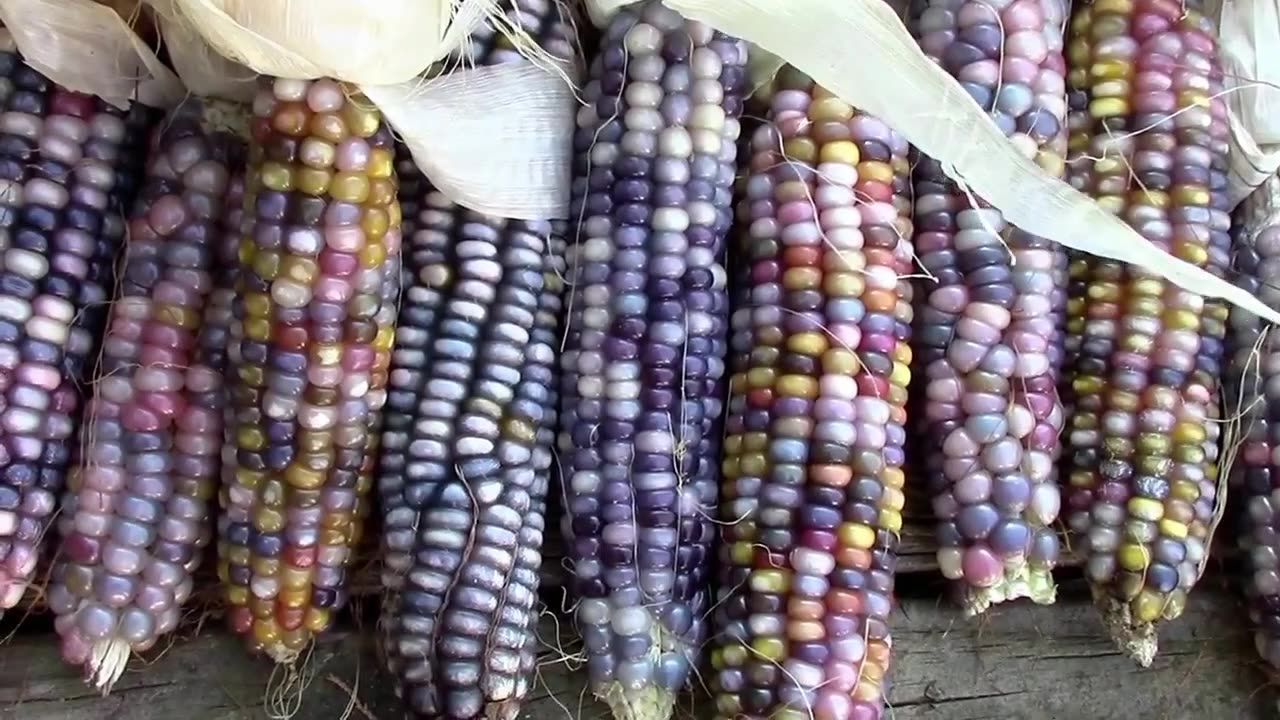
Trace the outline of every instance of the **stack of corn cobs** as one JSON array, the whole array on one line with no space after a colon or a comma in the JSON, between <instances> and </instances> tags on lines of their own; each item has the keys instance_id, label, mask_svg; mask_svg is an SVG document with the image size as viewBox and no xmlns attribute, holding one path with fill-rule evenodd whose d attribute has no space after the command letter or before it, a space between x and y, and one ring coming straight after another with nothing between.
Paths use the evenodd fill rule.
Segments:
<instances>
[{"instance_id":1,"label":"stack of corn cobs","mask_svg":"<svg viewBox=\"0 0 1280 720\"><path fill-rule=\"evenodd\" d=\"M212 543L227 625L276 662L293 663L339 617L367 527L380 531L383 655L407 706L420 717L514 719L535 677L542 541L560 523L582 662L593 690L623 720L664 720L705 659L717 718L880 719L888 696L896 551L908 499L934 511L938 566L969 615L1017 598L1054 602L1053 570L1070 547L1118 644L1145 665L1155 653L1156 623L1177 618L1202 573L1230 484L1259 653L1280 668L1280 346L1260 319L1121 263L1071 252L1013 226L880 119L859 111L792 67L751 78L749 45L648 0L618 10L582 64L574 12L560 0L511 0L441 67L562 60L579 86L570 220L487 217L454 203L421 173L372 103L338 81L265 78L250 108L190 100L161 123L141 104L126 112L58 87L23 62L6 35L0 53L0 608L13 607L34 581L41 552L57 547L47 592L65 658L107 690L130 658L178 627ZM958 83L1025 157L1084 191L1155 245L1280 307L1280 179L1244 205L1234 229L1225 197L1227 129L1214 29L1195 3L1157 0L913 0L906 21L925 54Z\"/></svg>"}]
</instances>

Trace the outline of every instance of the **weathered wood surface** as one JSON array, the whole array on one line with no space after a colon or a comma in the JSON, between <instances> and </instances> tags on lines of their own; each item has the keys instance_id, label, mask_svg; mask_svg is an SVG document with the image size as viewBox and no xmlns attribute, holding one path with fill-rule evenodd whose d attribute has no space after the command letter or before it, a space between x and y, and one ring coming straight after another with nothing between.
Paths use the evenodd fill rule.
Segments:
<instances>
[{"instance_id":1,"label":"weathered wood surface","mask_svg":"<svg viewBox=\"0 0 1280 720\"><path fill-rule=\"evenodd\" d=\"M895 619L895 658L892 720L1227 720L1275 718L1275 696L1254 661L1243 627L1246 621L1233 595L1210 588L1196 594L1185 617L1163 628L1161 650L1152 668L1142 670L1118 653L1106 638L1091 606L1076 592L1050 609L1019 604L998 609L980 624L966 622L949 606L933 600L905 599ZM265 701L270 669L263 661L246 658L236 640L207 627L197 638L178 641L148 667L136 660L109 698L98 697L58 661L52 637L19 633L0 652L0 720L254 720L271 717ZM369 635L348 632L322 642L311 657L309 683L296 699L294 720L397 720L403 716L379 667ZM536 687L522 717L532 720L599 720L608 716L604 708L583 696L582 673L573 671L549 649ZM555 625L549 618L542 626L543 638L554 637Z\"/></svg>"}]
</instances>

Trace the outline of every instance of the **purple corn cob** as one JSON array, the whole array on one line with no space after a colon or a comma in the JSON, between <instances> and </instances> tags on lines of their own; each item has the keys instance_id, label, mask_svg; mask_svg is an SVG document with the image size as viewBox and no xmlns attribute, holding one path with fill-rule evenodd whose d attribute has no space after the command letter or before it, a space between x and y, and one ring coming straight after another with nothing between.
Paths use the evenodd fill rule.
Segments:
<instances>
[{"instance_id":1,"label":"purple corn cob","mask_svg":"<svg viewBox=\"0 0 1280 720\"><path fill-rule=\"evenodd\" d=\"M405 242L404 293L391 363L378 480L384 523L384 652L402 697L416 715L452 718L514 718L531 684L536 654L536 610L544 516L558 406L555 355L560 339L567 223L514 220L482 215L452 203L431 185L403 150L398 161ZM572 63L575 43L566 7L557 0L517 0L506 7L505 21L525 32L552 56ZM485 65L528 61L488 22L454 58Z\"/></svg>"},{"instance_id":2,"label":"purple corn cob","mask_svg":"<svg viewBox=\"0 0 1280 720\"><path fill-rule=\"evenodd\" d=\"M928 285L927 306L918 317L919 360L925 376L924 445L928 448L927 475L938 525L938 560L944 576L956 582L966 613L981 613L991 604L1026 596L1038 603L1051 603L1056 595L1051 572L1059 556L1059 543L1053 527L1060 505L1056 466L1064 417L1057 390L1067 275L1067 259L1060 246L1007 225L998 210L971 206L967 195L953 184L934 160L922 158L916 175L918 246L922 262L938 281ZM914 6L914 28L924 51L955 77L1024 155L1055 176L1063 172L1066 143L1065 62L1062 55L1064 4L1061 0L1019 0L999 7L985 0L919 0Z\"/></svg>"},{"instance_id":3,"label":"purple corn cob","mask_svg":"<svg viewBox=\"0 0 1280 720\"><path fill-rule=\"evenodd\" d=\"M564 526L577 600L576 622L586 648L591 687L620 718L650 720L669 717L675 693L686 683L704 637L718 471L716 453L723 399L728 324L723 244L732 220L731 198L746 72L746 46L651 1L620 11L607 27L578 118L573 216L581 219L568 261L572 288L564 355L560 447L566 512Z\"/></svg>"},{"instance_id":4,"label":"purple corn cob","mask_svg":"<svg viewBox=\"0 0 1280 720\"><path fill-rule=\"evenodd\" d=\"M49 595L66 662L83 666L90 682L106 692L124 670L130 651L144 651L177 625L182 605L193 590L193 573L210 538L209 503L216 492L225 402L223 385L227 324L226 313L209 318L223 326L202 338L216 279L214 263L238 228L225 207L240 200L232 179L244 161L244 136L202 127L198 102L181 108L163 127L152 150L146 181L133 215L119 293L112 306L101 362L81 437L82 462L71 470L59 528L64 540Z\"/></svg>"},{"instance_id":5,"label":"purple corn cob","mask_svg":"<svg viewBox=\"0 0 1280 720\"><path fill-rule=\"evenodd\" d=\"M0 610L16 605L32 578L46 530L72 455L72 433L78 414L80 389L89 368L113 283L113 261L124 233L121 211L137 184L137 171L148 113L137 106L126 115L94 98L62 90L21 61L8 34L0 30L0 181L4 187L0 200L0 346Z\"/></svg>"},{"instance_id":6,"label":"purple corn cob","mask_svg":"<svg viewBox=\"0 0 1280 720\"><path fill-rule=\"evenodd\" d=\"M1233 503L1236 507L1238 540L1242 553L1244 589L1254 630L1255 645L1261 658L1280 671L1280 481L1280 467L1275 450L1280 447L1280 334L1260 318L1237 309L1231 309L1231 356L1226 393L1228 416L1238 417L1241 444L1232 471ZM1238 211L1237 239L1233 260L1237 284L1273 307L1280 307L1280 177L1272 176L1248 198Z\"/></svg>"}]
</instances>

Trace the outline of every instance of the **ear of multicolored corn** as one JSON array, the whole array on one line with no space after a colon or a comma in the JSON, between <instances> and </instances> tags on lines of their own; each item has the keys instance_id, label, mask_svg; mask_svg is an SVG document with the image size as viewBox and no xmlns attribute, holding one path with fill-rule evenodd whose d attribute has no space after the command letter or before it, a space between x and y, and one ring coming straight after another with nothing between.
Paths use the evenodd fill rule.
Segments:
<instances>
[{"instance_id":1,"label":"ear of multicolored corn","mask_svg":"<svg viewBox=\"0 0 1280 720\"><path fill-rule=\"evenodd\" d=\"M1235 309L1231 310L1231 361L1224 390L1227 415L1236 419L1238 447L1232 469L1232 502L1235 507L1238 539L1242 553L1243 581L1258 654L1275 668L1280 669L1280 533L1280 465L1276 450L1280 445L1280 338L1274 329L1255 316ZM1236 283L1271 306L1280 306L1280 177L1273 176L1249 197L1238 211L1233 263Z\"/></svg>"},{"instance_id":2,"label":"ear of multicolored corn","mask_svg":"<svg viewBox=\"0 0 1280 720\"><path fill-rule=\"evenodd\" d=\"M217 485L225 401L223 380L227 316L206 316L215 288L218 251L238 230L237 217L227 215L226 204L241 202L232 178L244 164L245 139L236 133L204 126L201 103L190 103L166 121L152 148L145 182L129 224L129 238L116 299L112 304L100 364L80 436L80 462L71 471L59 526L63 540L48 597L62 641L63 658L83 667L88 680L106 692L124 670L130 651L144 651L177 625L182 605L193 589L193 573L211 534L209 506ZM205 319L224 325L204 337Z\"/></svg>"},{"instance_id":3,"label":"ear of multicolored corn","mask_svg":"<svg viewBox=\"0 0 1280 720\"><path fill-rule=\"evenodd\" d=\"M925 395L922 446L926 451L926 475L938 527L938 561L944 575L957 583L967 613L981 613L991 604L1026 596L1038 603L1052 603L1056 593L1051 573L1060 553L1054 525L1060 506L1056 464L1060 454L1059 434L1065 421L1057 390L1066 295L1067 260L1060 246L1007 225L1000 211L978 204L947 178L938 162L922 157L916 170L916 244L923 266L935 279L924 281L928 294L916 325ZM1062 55L1064 4L1059 0L1022 0L998 6L986 0L920 0L913 5L913 26L923 50L959 81L1023 155L1053 175L1062 175L1066 151L1065 62Z\"/></svg>"},{"instance_id":4,"label":"ear of multicolored corn","mask_svg":"<svg viewBox=\"0 0 1280 720\"><path fill-rule=\"evenodd\" d=\"M1155 653L1154 622L1179 616L1200 573L1219 502L1211 425L1221 361L1226 307L1137 269L1097 260L1089 274L1083 336L1074 381L1076 396L1072 431L1071 526L1087 559L1086 570L1116 641L1144 665ZM1160 0L1098 0L1088 10L1089 29L1072 59L1085 62L1091 122L1088 191L1152 242L1181 259L1223 274L1229 223L1224 199L1227 132L1213 25L1197 5Z\"/></svg>"},{"instance_id":5,"label":"ear of multicolored corn","mask_svg":"<svg viewBox=\"0 0 1280 720\"><path fill-rule=\"evenodd\" d=\"M716 454L724 389L728 325L724 241L732 219L731 197L746 76L746 44L689 21L654 0L619 11L606 29L578 117L573 217L580 220L568 261L572 288L564 352L559 446L565 497L564 527L577 600L576 622L585 645L592 689L622 718L668 718L676 691L686 684L704 638L718 471Z\"/></svg>"},{"instance_id":6,"label":"ear of multicolored corn","mask_svg":"<svg viewBox=\"0 0 1280 720\"><path fill-rule=\"evenodd\" d=\"M123 234L121 211L136 185L136 166L145 152L133 147L143 135L147 113L140 109L124 114L97 99L64 91L22 62L7 32L0 31L0 221L3 230L0 251L0 590L0 610L16 605L30 582L72 452L71 440L78 413L81 383L85 382L113 281L113 262Z\"/></svg>"},{"instance_id":7,"label":"ear of multicolored corn","mask_svg":"<svg viewBox=\"0 0 1280 720\"><path fill-rule=\"evenodd\" d=\"M384 652L410 710L422 716L456 718L514 718L531 683L536 649L536 603L546 498L554 438L558 384L555 365L565 276L565 223L515 220L482 215L454 204L431 186L405 152L399 164L405 238L405 289L392 359L378 482L384 521ZM510 28L495 20L474 35L463 53L468 61L484 65L527 61L504 32L519 29L555 59L574 62L574 36L567 8L560 2L515 0L503 15Z\"/></svg>"},{"instance_id":8,"label":"ear of multicolored corn","mask_svg":"<svg viewBox=\"0 0 1280 720\"><path fill-rule=\"evenodd\" d=\"M913 310L910 175L906 141L879 120L859 112L789 67L778 78L766 123L752 136L749 173L738 219L746 226L738 258L749 267L747 306L735 310L735 347L751 343L748 367L734 376L726 431L722 517L726 559L745 582L740 602L730 598L715 630L712 659L716 714L722 718L809 717L832 720L879 719L884 711L891 640L889 626L897 548L904 501L904 446Z\"/></svg>"},{"instance_id":9,"label":"ear of multicolored corn","mask_svg":"<svg viewBox=\"0 0 1280 720\"><path fill-rule=\"evenodd\" d=\"M371 104L352 89L326 79L311 81L268 79L254 100L246 224L230 353L230 400L235 421L224 463L218 550L230 628L246 637L249 646L283 662L295 657L316 633L326 630L347 598L344 580L366 516L393 333L399 279L400 222L392 133Z\"/></svg>"}]
</instances>

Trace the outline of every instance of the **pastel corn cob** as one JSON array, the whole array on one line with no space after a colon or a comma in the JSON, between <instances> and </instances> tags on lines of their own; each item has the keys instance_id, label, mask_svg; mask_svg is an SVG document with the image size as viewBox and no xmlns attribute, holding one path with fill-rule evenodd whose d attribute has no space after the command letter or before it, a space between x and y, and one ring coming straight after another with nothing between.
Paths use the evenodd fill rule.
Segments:
<instances>
[{"instance_id":1,"label":"pastel corn cob","mask_svg":"<svg viewBox=\"0 0 1280 720\"><path fill-rule=\"evenodd\" d=\"M400 281L400 224L392 133L371 104L352 89L326 79L312 81L266 80L255 99L247 182L246 231L240 249L240 270L230 353L230 400L235 418L224 460L218 549L229 627L278 662L292 660L316 634L328 629L347 598L346 579L368 510Z\"/></svg>"},{"instance_id":2,"label":"pastel corn cob","mask_svg":"<svg viewBox=\"0 0 1280 720\"><path fill-rule=\"evenodd\" d=\"M33 575L73 450L72 436L79 414L81 388L87 377L112 288L115 256L123 236L122 212L138 182L135 166L146 153L137 146L149 116L141 107L124 113L96 99L59 88L23 62L7 32L0 29L0 211L0 419L0 612L20 601Z\"/></svg>"},{"instance_id":3,"label":"pastel corn cob","mask_svg":"<svg viewBox=\"0 0 1280 720\"><path fill-rule=\"evenodd\" d=\"M904 494L905 427L913 311L910 176L906 141L882 122L849 106L789 67L779 76L766 124L755 132L740 219L746 227L738 253L749 269L747 306L735 310L735 344L751 342L748 367L734 375L726 433L722 516L727 560L745 579L740 601L730 597L712 648L713 686L718 718L882 718L891 641L888 625Z\"/></svg>"},{"instance_id":4,"label":"pastel corn cob","mask_svg":"<svg viewBox=\"0 0 1280 720\"><path fill-rule=\"evenodd\" d=\"M557 407L556 351L560 345L566 222L516 220L482 215L452 203L432 187L404 151L399 166L405 237L405 290L393 353L378 482L384 521L384 642L388 663L412 712L422 716L460 718L514 718L531 684L536 652L536 600ZM573 63L575 42L566 6L547 0L517 0L505 7L505 18L554 57ZM528 61L491 22L473 36L464 53L481 66Z\"/></svg>"},{"instance_id":5,"label":"pastel corn cob","mask_svg":"<svg viewBox=\"0 0 1280 720\"><path fill-rule=\"evenodd\" d=\"M1155 622L1178 617L1201 570L1218 501L1212 418L1221 368L1225 307L1143 271L1107 261L1091 262L1082 341L1076 367L1069 508L1077 546L1086 558L1086 571L1117 643L1145 666L1155 654ZM1086 63L1091 126L1088 190L1102 205L1121 216L1148 239L1172 255L1223 275L1229 222L1224 202L1227 132L1214 28L1198 6L1157 0L1097 0L1088 9L1089 30L1072 52L1073 61Z\"/></svg>"},{"instance_id":6,"label":"pastel corn cob","mask_svg":"<svg viewBox=\"0 0 1280 720\"><path fill-rule=\"evenodd\" d=\"M620 718L656 719L669 717L676 692L685 685L704 639L718 466L716 460L724 398L728 321L724 243L732 218L731 197L746 76L746 46L651 0L620 10L607 27L583 94L588 104L579 111L572 216L579 221L567 261L571 286L564 348L559 445L565 500L564 528L577 603L576 624L584 642L591 687Z\"/></svg>"},{"instance_id":7,"label":"pastel corn cob","mask_svg":"<svg viewBox=\"0 0 1280 720\"><path fill-rule=\"evenodd\" d=\"M1026 596L1037 603L1052 603L1056 594L1051 572L1060 554L1054 525L1060 506L1056 464L1060 455L1059 434L1065 421L1058 393L1068 263L1061 247L1008 225L998 210L973 204L932 159L921 158L915 174L917 243L922 264L936 280L926 280L926 308L918 317L917 333L925 396L923 423L927 482L938 524L938 561L944 576L954 581L966 612L976 615L994 603ZM1065 62L1062 55L1064 4L1059 0L1022 0L1000 5L985 0L916 0L912 25L923 50L956 79L1021 153L1055 176L1063 173L1066 150Z\"/></svg>"},{"instance_id":8,"label":"pastel corn cob","mask_svg":"<svg viewBox=\"0 0 1280 720\"><path fill-rule=\"evenodd\" d=\"M217 488L225 401L223 380L228 313L209 314L221 281L230 280L214 264L231 258L220 252L238 234L238 213L227 213L227 204L241 202L235 176L243 167L246 139L240 134L204 124L217 113L202 117L202 103L190 102L168 119L152 146L145 183L129 223L129 238L117 296L112 306L98 372L80 436L81 459L71 471L59 525L63 540L48 597L66 662L82 666L90 683L107 692L123 671L131 651L143 652L176 626L212 530L209 504Z\"/></svg>"}]
</instances>

